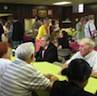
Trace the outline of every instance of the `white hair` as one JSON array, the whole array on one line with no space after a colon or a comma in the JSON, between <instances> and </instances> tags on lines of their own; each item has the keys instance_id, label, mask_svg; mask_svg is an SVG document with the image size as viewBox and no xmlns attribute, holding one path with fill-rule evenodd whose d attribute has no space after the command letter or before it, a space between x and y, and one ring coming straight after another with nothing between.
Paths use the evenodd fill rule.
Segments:
<instances>
[{"instance_id":1,"label":"white hair","mask_svg":"<svg viewBox=\"0 0 97 96\"><path fill-rule=\"evenodd\" d=\"M20 45L17 47L16 52L17 57L23 60L25 60L31 57L31 55L35 53L35 48L33 43L31 42L26 42L28 43L24 43Z\"/></svg>"},{"instance_id":2,"label":"white hair","mask_svg":"<svg viewBox=\"0 0 97 96\"><path fill-rule=\"evenodd\" d=\"M80 41L84 41L85 43L93 48L95 47L95 43L92 39L88 38L84 38Z\"/></svg>"}]
</instances>

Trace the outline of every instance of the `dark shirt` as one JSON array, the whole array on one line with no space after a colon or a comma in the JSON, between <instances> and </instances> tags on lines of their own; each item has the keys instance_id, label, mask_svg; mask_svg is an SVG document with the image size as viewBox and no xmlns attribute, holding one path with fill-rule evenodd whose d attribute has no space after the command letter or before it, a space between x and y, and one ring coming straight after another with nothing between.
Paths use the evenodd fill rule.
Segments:
<instances>
[{"instance_id":1,"label":"dark shirt","mask_svg":"<svg viewBox=\"0 0 97 96\"><path fill-rule=\"evenodd\" d=\"M59 38L58 41L58 45L61 45L63 50L65 48L70 48L68 39L64 37L63 38Z\"/></svg>"},{"instance_id":2,"label":"dark shirt","mask_svg":"<svg viewBox=\"0 0 97 96\"><path fill-rule=\"evenodd\" d=\"M55 81L52 88L50 96L94 96L94 95L88 92L84 91L84 89L80 87L80 86L73 82L61 81Z\"/></svg>"},{"instance_id":3,"label":"dark shirt","mask_svg":"<svg viewBox=\"0 0 97 96\"><path fill-rule=\"evenodd\" d=\"M53 61L58 61L57 48L58 47L56 47L51 43L50 43L47 48L45 52L44 57L42 57L42 51L44 50L41 46L40 49L36 54L35 57L36 57L36 61L47 61L51 63L55 62Z\"/></svg>"},{"instance_id":4,"label":"dark shirt","mask_svg":"<svg viewBox=\"0 0 97 96\"><path fill-rule=\"evenodd\" d=\"M22 27L22 23L18 22L14 22L13 25L12 40L15 41L19 41L23 40L24 30L23 25Z\"/></svg>"},{"instance_id":5,"label":"dark shirt","mask_svg":"<svg viewBox=\"0 0 97 96\"><path fill-rule=\"evenodd\" d=\"M2 24L0 24L0 41L2 41L1 38L2 33L4 33L4 30Z\"/></svg>"}]
</instances>

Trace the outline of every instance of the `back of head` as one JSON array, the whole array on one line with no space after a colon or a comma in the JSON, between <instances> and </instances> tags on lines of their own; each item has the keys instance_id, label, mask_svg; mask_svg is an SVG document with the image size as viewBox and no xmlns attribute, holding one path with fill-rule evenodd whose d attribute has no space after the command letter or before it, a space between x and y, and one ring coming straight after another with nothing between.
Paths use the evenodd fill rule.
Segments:
<instances>
[{"instance_id":1,"label":"back of head","mask_svg":"<svg viewBox=\"0 0 97 96\"><path fill-rule=\"evenodd\" d=\"M10 47L12 46L8 43L4 42L0 42L0 58L2 58L4 54L6 54L8 50L8 47L12 48Z\"/></svg>"},{"instance_id":2,"label":"back of head","mask_svg":"<svg viewBox=\"0 0 97 96\"><path fill-rule=\"evenodd\" d=\"M17 57L23 60L26 60L32 56L32 53L33 55L35 51L34 44L31 42L26 42L28 43L24 43L20 45L16 48L16 53Z\"/></svg>"},{"instance_id":3,"label":"back of head","mask_svg":"<svg viewBox=\"0 0 97 96\"><path fill-rule=\"evenodd\" d=\"M68 79L70 80L82 82L88 80L88 78L89 78L91 73L91 69L89 65L85 60L81 59L75 59L71 61L68 67L69 68L67 68L62 71L62 75L67 75Z\"/></svg>"}]
</instances>

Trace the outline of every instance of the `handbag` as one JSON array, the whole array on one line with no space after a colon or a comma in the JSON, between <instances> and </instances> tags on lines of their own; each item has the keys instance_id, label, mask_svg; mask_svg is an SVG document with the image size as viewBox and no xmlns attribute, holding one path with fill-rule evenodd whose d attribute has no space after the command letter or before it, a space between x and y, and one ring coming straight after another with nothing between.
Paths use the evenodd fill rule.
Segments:
<instances>
[{"instance_id":1,"label":"handbag","mask_svg":"<svg viewBox=\"0 0 97 96\"><path fill-rule=\"evenodd\" d=\"M2 43L3 42L8 42L8 38L6 34L5 36L4 32L1 36Z\"/></svg>"}]
</instances>

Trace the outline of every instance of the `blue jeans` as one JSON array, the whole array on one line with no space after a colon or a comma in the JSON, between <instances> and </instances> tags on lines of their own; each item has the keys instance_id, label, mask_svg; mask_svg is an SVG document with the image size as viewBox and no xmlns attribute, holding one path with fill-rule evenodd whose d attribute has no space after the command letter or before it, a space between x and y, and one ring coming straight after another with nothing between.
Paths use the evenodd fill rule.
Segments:
<instances>
[{"instance_id":1,"label":"blue jeans","mask_svg":"<svg viewBox=\"0 0 97 96\"><path fill-rule=\"evenodd\" d=\"M23 42L21 41L12 41L12 48L14 49Z\"/></svg>"}]
</instances>

